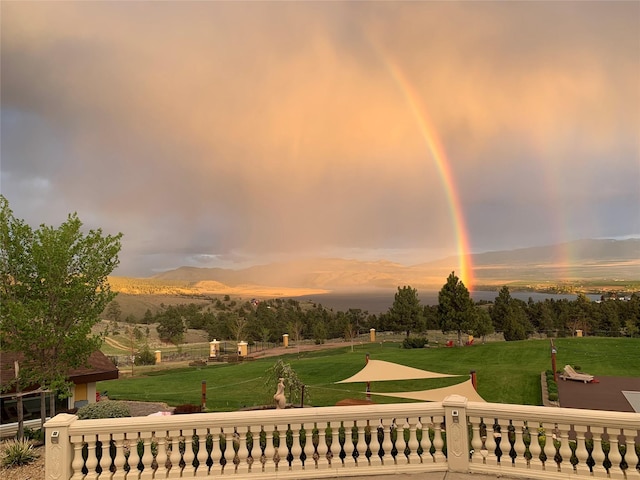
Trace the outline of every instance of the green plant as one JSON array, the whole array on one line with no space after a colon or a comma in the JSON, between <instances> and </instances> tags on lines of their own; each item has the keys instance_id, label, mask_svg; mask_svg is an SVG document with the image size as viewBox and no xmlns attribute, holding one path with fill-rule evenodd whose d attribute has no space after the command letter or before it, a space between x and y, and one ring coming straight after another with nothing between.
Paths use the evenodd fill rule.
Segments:
<instances>
[{"instance_id":1,"label":"green plant","mask_svg":"<svg viewBox=\"0 0 640 480\"><path fill-rule=\"evenodd\" d=\"M79 419L91 419L114 418L130 417L131 416L129 408L124 402L114 401L105 401L103 402L99 402L86 405L80 408L77 413Z\"/></svg>"},{"instance_id":2,"label":"green plant","mask_svg":"<svg viewBox=\"0 0 640 480\"><path fill-rule=\"evenodd\" d=\"M145 345L135 356L134 364L138 366L141 365L155 365L156 361L155 355L150 349L148 345Z\"/></svg>"},{"instance_id":3,"label":"green plant","mask_svg":"<svg viewBox=\"0 0 640 480\"><path fill-rule=\"evenodd\" d=\"M421 337L408 337L403 340L402 344L402 348L409 349L420 348L424 348L428 343L428 339Z\"/></svg>"},{"instance_id":4,"label":"green plant","mask_svg":"<svg viewBox=\"0 0 640 480\"><path fill-rule=\"evenodd\" d=\"M10 440L6 442L2 451L1 460L2 467L15 467L29 464L36 460L40 455L34 450L33 445L29 442L24 440L20 441L16 440Z\"/></svg>"},{"instance_id":5,"label":"green plant","mask_svg":"<svg viewBox=\"0 0 640 480\"><path fill-rule=\"evenodd\" d=\"M41 443L44 442L44 433L42 429L33 429L25 426L23 435L25 440L30 440Z\"/></svg>"}]
</instances>

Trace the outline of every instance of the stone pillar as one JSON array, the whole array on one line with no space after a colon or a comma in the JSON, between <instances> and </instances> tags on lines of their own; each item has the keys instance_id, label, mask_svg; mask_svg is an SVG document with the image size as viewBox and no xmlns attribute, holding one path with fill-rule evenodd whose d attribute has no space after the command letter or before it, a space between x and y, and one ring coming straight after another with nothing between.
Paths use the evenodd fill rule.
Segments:
<instances>
[{"instance_id":1,"label":"stone pillar","mask_svg":"<svg viewBox=\"0 0 640 480\"><path fill-rule=\"evenodd\" d=\"M289 335L287 334L283 334L283 344L285 348L288 348L289 344Z\"/></svg>"},{"instance_id":2,"label":"stone pillar","mask_svg":"<svg viewBox=\"0 0 640 480\"><path fill-rule=\"evenodd\" d=\"M155 362L156 364L160 364L162 360L162 352L159 350L157 350L153 353L155 353Z\"/></svg>"},{"instance_id":3,"label":"stone pillar","mask_svg":"<svg viewBox=\"0 0 640 480\"><path fill-rule=\"evenodd\" d=\"M212 358L217 358L219 354L220 350L219 346L220 342L215 339L213 341L209 342L210 348L210 352L209 357Z\"/></svg>"},{"instance_id":4,"label":"stone pillar","mask_svg":"<svg viewBox=\"0 0 640 480\"><path fill-rule=\"evenodd\" d=\"M467 424L467 415L466 411L467 399L462 396L454 394L445 398L443 402L445 409L445 417L447 448L447 461L449 466L448 471L453 472L469 472L469 436Z\"/></svg>"},{"instance_id":5,"label":"stone pillar","mask_svg":"<svg viewBox=\"0 0 640 480\"><path fill-rule=\"evenodd\" d=\"M46 440L45 445L45 480L70 479L73 474L72 469L73 451L69 436L69 427L77 420L77 416L68 414L59 414L44 424L44 427Z\"/></svg>"},{"instance_id":6,"label":"stone pillar","mask_svg":"<svg viewBox=\"0 0 640 480\"><path fill-rule=\"evenodd\" d=\"M376 332L374 328L371 328L370 331L370 342L372 343L376 341Z\"/></svg>"},{"instance_id":7,"label":"stone pillar","mask_svg":"<svg viewBox=\"0 0 640 480\"><path fill-rule=\"evenodd\" d=\"M237 352L239 357L246 357L248 354L248 343L244 341L242 341L237 344Z\"/></svg>"}]
</instances>

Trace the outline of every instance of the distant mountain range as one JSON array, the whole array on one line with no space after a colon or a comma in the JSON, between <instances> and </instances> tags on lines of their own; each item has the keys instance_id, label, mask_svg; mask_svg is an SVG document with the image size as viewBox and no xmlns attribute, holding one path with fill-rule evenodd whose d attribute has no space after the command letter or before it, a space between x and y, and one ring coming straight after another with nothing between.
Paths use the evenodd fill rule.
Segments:
<instances>
[{"instance_id":1,"label":"distant mountain range","mask_svg":"<svg viewBox=\"0 0 640 480\"><path fill-rule=\"evenodd\" d=\"M333 290L345 290L379 288L395 288L405 285L410 285L415 288L441 288L450 272L458 269L459 257L449 257L441 260L410 266L406 266L384 260L374 261L364 261L334 258L320 258L260 265L238 270L215 268L182 267L156 275L153 280L163 282L187 282L207 291L207 283L218 291L222 286L239 287L258 286L271 288L282 287ZM582 240L553 245L483 253L470 255L476 284L489 285L505 284L517 282L542 283L587 280L591 281L600 280L615 282L640 281L640 238L624 240L598 239Z\"/></svg>"}]
</instances>

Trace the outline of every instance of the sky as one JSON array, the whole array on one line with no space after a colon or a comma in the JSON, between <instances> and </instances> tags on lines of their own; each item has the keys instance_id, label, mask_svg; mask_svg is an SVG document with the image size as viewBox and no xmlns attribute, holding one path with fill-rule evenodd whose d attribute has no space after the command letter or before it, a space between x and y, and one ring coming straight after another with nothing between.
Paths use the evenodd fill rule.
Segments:
<instances>
[{"instance_id":1,"label":"sky","mask_svg":"<svg viewBox=\"0 0 640 480\"><path fill-rule=\"evenodd\" d=\"M233 268L303 257L333 257L392 261L409 265L453 255L554 244L578 239L640 236L640 2L588 1L236 2L13 2L1 2L1 108L0 189L16 216L33 225L59 225L74 211L88 228L124 234L117 275L146 276L182 265Z\"/></svg>"}]
</instances>

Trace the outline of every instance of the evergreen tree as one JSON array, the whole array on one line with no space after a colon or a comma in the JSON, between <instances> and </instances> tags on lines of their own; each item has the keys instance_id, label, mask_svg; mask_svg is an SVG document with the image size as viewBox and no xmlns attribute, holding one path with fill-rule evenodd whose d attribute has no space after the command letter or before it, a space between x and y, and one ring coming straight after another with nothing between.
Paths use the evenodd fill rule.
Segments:
<instances>
[{"instance_id":1,"label":"evergreen tree","mask_svg":"<svg viewBox=\"0 0 640 480\"><path fill-rule=\"evenodd\" d=\"M438 297L438 315L443 333L451 331L457 332L458 340L458 344L462 346L462 333L469 333L473 331L476 326L477 318L477 313L469 292L462 281L452 272L447 279L447 281L440 291Z\"/></svg>"}]
</instances>

